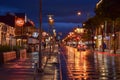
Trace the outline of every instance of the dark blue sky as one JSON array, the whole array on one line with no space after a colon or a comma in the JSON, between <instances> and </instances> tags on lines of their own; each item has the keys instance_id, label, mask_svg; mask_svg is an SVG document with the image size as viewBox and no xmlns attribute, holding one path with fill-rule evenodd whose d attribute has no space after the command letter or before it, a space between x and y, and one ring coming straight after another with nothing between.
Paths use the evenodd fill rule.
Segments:
<instances>
[{"instance_id":1,"label":"dark blue sky","mask_svg":"<svg viewBox=\"0 0 120 80\"><path fill-rule=\"evenodd\" d=\"M90 17L94 16L94 9L96 5L96 3L100 0L42 0L42 28L46 30L47 32L49 24L48 23L48 16L46 16L50 14L55 16L53 16L53 17L55 21L54 27L57 29L57 32L63 32L63 34L68 32L76 26L79 25L81 26L81 23L87 20L88 17ZM39 12L40 0L0 0L0 14L3 14L7 12L25 12L27 14L28 18L29 18L34 21L36 26L38 27L39 25ZM81 12L81 16L77 16L77 12L79 11ZM89 14L89 16L86 15Z\"/></svg>"}]
</instances>

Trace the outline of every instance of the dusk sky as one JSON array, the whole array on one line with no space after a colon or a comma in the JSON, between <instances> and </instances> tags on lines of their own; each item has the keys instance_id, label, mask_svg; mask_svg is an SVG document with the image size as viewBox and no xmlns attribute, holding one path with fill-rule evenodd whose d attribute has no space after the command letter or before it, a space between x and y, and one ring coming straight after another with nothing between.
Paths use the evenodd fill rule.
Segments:
<instances>
[{"instance_id":1,"label":"dusk sky","mask_svg":"<svg viewBox=\"0 0 120 80\"><path fill-rule=\"evenodd\" d=\"M63 34L65 34L73 29L73 27L80 25L81 27L81 23L85 21L89 18L93 16L94 16L95 12L94 14L94 9L96 5L96 3L100 0L42 0L42 28L47 31L48 31L49 24L48 23L48 16L46 15L55 15L53 16L55 23L54 22L54 27L55 27L57 32L63 32ZM24 13L24 11L27 15L29 19L33 20L36 26L38 27L39 25L39 12L40 0L0 0L0 14L3 14L7 12L20 12ZM79 17L77 14L78 11L82 12L81 13L81 14ZM89 14L88 16L86 15Z\"/></svg>"}]
</instances>

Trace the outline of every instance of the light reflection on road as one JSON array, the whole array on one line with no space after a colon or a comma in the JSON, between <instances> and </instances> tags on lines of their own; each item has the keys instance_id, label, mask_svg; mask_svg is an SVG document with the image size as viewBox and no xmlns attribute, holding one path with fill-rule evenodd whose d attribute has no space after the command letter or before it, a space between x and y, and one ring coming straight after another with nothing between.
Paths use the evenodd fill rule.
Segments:
<instances>
[{"instance_id":1,"label":"light reflection on road","mask_svg":"<svg viewBox=\"0 0 120 80\"><path fill-rule=\"evenodd\" d=\"M113 56L104 54L100 54L96 52L97 53L91 53L91 52L87 50L88 51L77 51L77 49L71 47L67 47L67 53L66 60L68 72L69 80L120 80L120 60L119 58L120 56Z\"/></svg>"}]
</instances>

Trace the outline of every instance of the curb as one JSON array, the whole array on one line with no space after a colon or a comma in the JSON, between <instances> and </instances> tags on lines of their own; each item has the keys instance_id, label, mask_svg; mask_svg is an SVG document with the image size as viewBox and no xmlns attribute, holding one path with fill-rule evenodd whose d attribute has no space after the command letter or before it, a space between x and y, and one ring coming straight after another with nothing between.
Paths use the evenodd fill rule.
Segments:
<instances>
[{"instance_id":1,"label":"curb","mask_svg":"<svg viewBox=\"0 0 120 80\"><path fill-rule=\"evenodd\" d=\"M108 52L107 52L95 51L95 53L108 55L111 56L120 56L120 54L116 53L116 54Z\"/></svg>"}]
</instances>

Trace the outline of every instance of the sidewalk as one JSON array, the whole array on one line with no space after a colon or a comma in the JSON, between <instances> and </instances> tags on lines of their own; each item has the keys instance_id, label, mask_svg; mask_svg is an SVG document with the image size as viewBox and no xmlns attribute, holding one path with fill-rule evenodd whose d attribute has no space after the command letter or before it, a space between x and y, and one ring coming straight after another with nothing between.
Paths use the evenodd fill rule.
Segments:
<instances>
[{"instance_id":1,"label":"sidewalk","mask_svg":"<svg viewBox=\"0 0 120 80\"><path fill-rule=\"evenodd\" d=\"M104 52L101 50L95 50L95 52L102 54L104 54L112 56L120 56L120 49L117 49L115 54L114 51L114 50L105 49Z\"/></svg>"},{"instance_id":2,"label":"sidewalk","mask_svg":"<svg viewBox=\"0 0 120 80\"><path fill-rule=\"evenodd\" d=\"M114 54L114 50L106 49L103 51ZM120 54L120 49L117 49L116 52L116 54ZM102 49L95 49L95 51L103 52L102 51Z\"/></svg>"},{"instance_id":3,"label":"sidewalk","mask_svg":"<svg viewBox=\"0 0 120 80\"><path fill-rule=\"evenodd\" d=\"M46 67L45 66L44 71L42 75L41 74L39 78L41 79L39 80L59 80L58 77L59 79L58 75L59 77L59 72L58 74L59 71L57 58L56 53L53 53L51 57L48 61ZM39 72L38 75L39 77Z\"/></svg>"},{"instance_id":4,"label":"sidewalk","mask_svg":"<svg viewBox=\"0 0 120 80\"><path fill-rule=\"evenodd\" d=\"M48 58L48 61L46 65L45 64L46 62L47 61L43 61L44 65L45 65L44 67L44 71L42 75L41 74L39 78L41 79L39 80L59 80L59 62L58 58L59 60L58 55L58 48L56 47L54 51L53 53L52 51L50 58ZM49 51L47 48L48 51L42 53L45 54L45 56L44 54L45 58L50 56L48 56L49 54L48 55ZM39 77L39 72L38 75Z\"/></svg>"},{"instance_id":5,"label":"sidewalk","mask_svg":"<svg viewBox=\"0 0 120 80\"><path fill-rule=\"evenodd\" d=\"M33 53L28 53L29 55L27 56L30 56L25 59L16 60L10 61L5 64L1 67L0 68L0 79L3 80L59 80L59 69L58 64L59 66L58 62L58 58L57 51L53 53L52 52L51 57L48 61L45 68L44 67L44 72L42 73L38 73L35 71L35 67L33 59L30 57L32 57L31 54Z\"/></svg>"}]
</instances>

